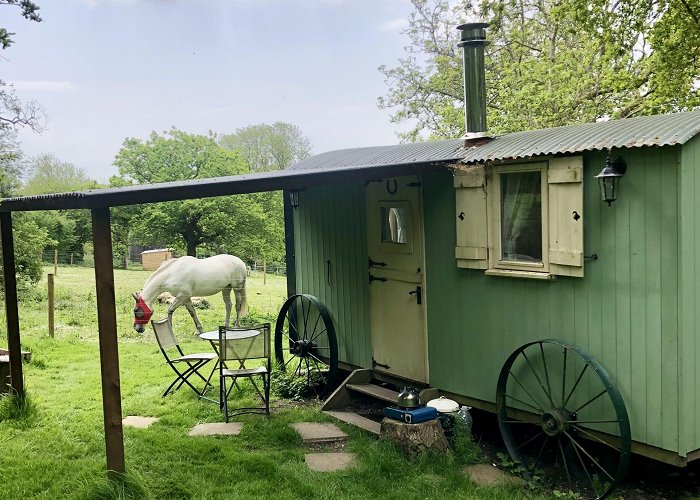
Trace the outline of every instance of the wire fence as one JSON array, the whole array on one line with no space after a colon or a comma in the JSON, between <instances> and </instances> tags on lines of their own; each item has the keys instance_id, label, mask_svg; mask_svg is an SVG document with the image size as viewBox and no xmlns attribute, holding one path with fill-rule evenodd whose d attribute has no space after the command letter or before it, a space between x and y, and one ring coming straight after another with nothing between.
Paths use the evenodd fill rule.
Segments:
<instances>
[{"instance_id":1,"label":"wire fence","mask_svg":"<svg viewBox=\"0 0 700 500\"><path fill-rule=\"evenodd\" d=\"M67 266L74 266L94 268L94 257L90 252L82 253L58 250L44 249L41 255L42 262L47 265ZM249 272L264 272L267 274L286 276L286 265L283 263L269 263L262 261L244 259L248 268ZM138 269L143 269L143 264L140 254L135 255L131 254L123 256L114 258L113 263L115 268Z\"/></svg>"}]
</instances>

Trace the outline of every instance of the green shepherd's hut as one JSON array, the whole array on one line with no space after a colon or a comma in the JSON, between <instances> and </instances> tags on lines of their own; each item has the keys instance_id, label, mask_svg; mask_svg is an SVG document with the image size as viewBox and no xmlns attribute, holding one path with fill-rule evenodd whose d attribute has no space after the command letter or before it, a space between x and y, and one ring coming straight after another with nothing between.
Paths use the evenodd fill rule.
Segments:
<instances>
[{"instance_id":1,"label":"green shepherd's hut","mask_svg":"<svg viewBox=\"0 0 700 500\"><path fill-rule=\"evenodd\" d=\"M466 137L461 139L335 151L314 156L283 171L1 200L0 215L10 368L13 392L23 394L23 384L11 214L16 211L84 208L92 211L108 470L124 472L124 460L109 207L284 189L289 298L282 307L276 326L275 349L278 360L316 386L312 373L330 381L342 368L351 374L323 404L333 415L376 430L375 424L343 410L353 393L366 393L396 401L388 386L411 386L495 413L509 453L526 467L550 466L588 482L598 496L605 496L622 479L632 451L681 467L700 456L700 339L700 217L700 111L642 117L493 136L486 131L483 63L484 23L461 25L465 61Z\"/></svg>"}]
</instances>

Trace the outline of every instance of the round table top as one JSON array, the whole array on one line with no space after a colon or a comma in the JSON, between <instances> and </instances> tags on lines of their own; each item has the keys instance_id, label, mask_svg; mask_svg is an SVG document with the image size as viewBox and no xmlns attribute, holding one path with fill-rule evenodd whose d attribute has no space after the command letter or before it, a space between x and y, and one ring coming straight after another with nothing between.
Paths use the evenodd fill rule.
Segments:
<instances>
[{"instance_id":1,"label":"round table top","mask_svg":"<svg viewBox=\"0 0 700 500\"><path fill-rule=\"evenodd\" d=\"M226 340L238 340L255 337L260 334L260 330L249 329L251 330L230 330L226 332ZM200 334L199 337L204 340L213 341L219 341L219 330L214 330L216 331L211 331Z\"/></svg>"}]
</instances>

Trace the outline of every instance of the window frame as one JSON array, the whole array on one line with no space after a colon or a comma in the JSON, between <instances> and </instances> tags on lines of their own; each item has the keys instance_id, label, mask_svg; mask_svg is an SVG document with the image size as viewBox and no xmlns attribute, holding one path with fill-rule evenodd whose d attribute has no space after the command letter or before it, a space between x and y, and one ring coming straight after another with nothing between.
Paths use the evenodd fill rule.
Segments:
<instances>
[{"instance_id":1,"label":"window frame","mask_svg":"<svg viewBox=\"0 0 700 500\"><path fill-rule=\"evenodd\" d=\"M493 275L514 275L528 277L548 279L550 270L549 255L549 203L548 164L547 160L535 162L501 165L492 167L489 177L491 182L489 209L491 213L488 224L489 240L489 267L486 273ZM536 262L509 260L502 260L502 216L501 211L502 203L501 176L510 173L524 173L527 172L540 172L541 204L541 236L542 262Z\"/></svg>"}]
</instances>

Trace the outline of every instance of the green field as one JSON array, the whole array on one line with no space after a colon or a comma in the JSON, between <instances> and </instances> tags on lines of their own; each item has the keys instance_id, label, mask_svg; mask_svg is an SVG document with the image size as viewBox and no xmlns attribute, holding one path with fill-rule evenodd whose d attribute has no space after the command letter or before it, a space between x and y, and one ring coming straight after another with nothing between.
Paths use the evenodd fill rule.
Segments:
<instances>
[{"instance_id":1,"label":"green field","mask_svg":"<svg viewBox=\"0 0 700 500\"><path fill-rule=\"evenodd\" d=\"M478 461L478 447L468 442L454 456L429 456L413 462L403 457L391 444L376 441L360 430L340 425L351 436L345 450L358 454L357 466L347 471L324 474L308 471L303 459L308 450L288 424L295 422L329 420L318 411L318 403L299 403L273 398L271 418L255 415L237 418L246 424L240 436L188 437L188 430L197 423L224 421L217 404L198 400L191 391L182 390L163 399L160 395L173 377L157 346L150 328L142 335L132 330L132 292L140 289L150 272L115 270L122 405L123 415L155 416L160 420L146 430L124 428L127 482L107 481L93 269L73 267L59 268L56 278L56 338L48 337L46 281L39 284L36 291L22 298L20 308L22 347L32 351L32 361L23 367L30 411L18 418L7 397L0 398L0 498L156 498L160 499L271 498L507 498L522 497L526 492L510 488L477 487L460 471L463 464ZM260 275L251 275L247 286L252 321L274 320L287 292L284 277L268 277L265 285ZM194 335L194 325L183 307L175 312L174 327L185 352L210 348ZM224 307L220 295L211 298L211 309L197 310L205 329L214 329L224 320ZM252 402L252 391L244 389L235 397ZM158 305L153 318L165 316L166 306ZM0 345L5 346L7 338L3 328Z\"/></svg>"}]
</instances>

